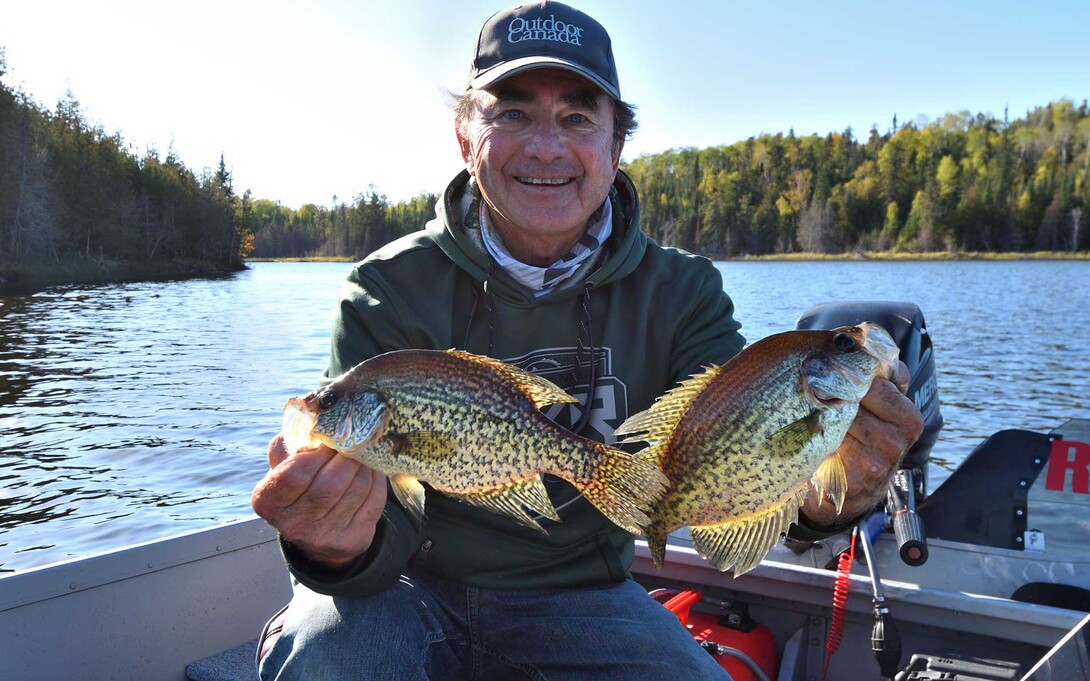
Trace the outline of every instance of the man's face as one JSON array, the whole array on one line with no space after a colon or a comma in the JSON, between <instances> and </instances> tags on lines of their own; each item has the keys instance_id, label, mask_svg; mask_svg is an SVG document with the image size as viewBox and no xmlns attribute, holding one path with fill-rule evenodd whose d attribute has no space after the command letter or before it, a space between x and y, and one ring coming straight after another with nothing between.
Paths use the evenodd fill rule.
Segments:
<instances>
[{"instance_id":1,"label":"man's face","mask_svg":"<svg viewBox=\"0 0 1090 681\"><path fill-rule=\"evenodd\" d=\"M589 216L602 204L616 176L622 145L613 148L613 104L609 96L578 76L562 70L545 68L514 75L479 95L477 108L465 132L457 132L467 170L474 175L490 211L490 219L514 257L531 264L548 265L564 254L583 234Z\"/></svg>"}]
</instances>

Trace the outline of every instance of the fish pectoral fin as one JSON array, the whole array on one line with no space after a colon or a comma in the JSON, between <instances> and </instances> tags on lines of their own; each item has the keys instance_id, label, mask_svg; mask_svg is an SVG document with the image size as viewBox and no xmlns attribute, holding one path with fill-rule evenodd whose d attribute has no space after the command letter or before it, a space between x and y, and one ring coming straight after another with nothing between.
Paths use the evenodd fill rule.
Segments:
<instances>
[{"instance_id":1,"label":"fish pectoral fin","mask_svg":"<svg viewBox=\"0 0 1090 681\"><path fill-rule=\"evenodd\" d=\"M814 436L823 430L821 410L815 409L808 415L782 428L771 435L767 441L768 451L772 454L781 454L785 456L796 456Z\"/></svg>"},{"instance_id":2,"label":"fish pectoral fin","mask_svg":"<svg viewBox=\"0 0 1090 681\"><path fill-rule=\"evenodd\" d=\"M523 525L541 532L546 532L537 521L526 512L526 508L558 523L560 519L548 496L540 477L536 475L527 479L477 492L455 494L456 497L472 505L508 516Z\"/></svg>"},{"instance_id":3,"label":"fish pectoral fin","mask_svg":"<svg viewBox=\"0 0 1090 681\"><path fill-rule=\"evenodd\" d=\"M733 567L735 577L742 575L757 566L779 539L781 534L786 533L791 523L796 522L799 509L808 491L805 486L791 494L777 505L742 518L715 525L691 527L690 532L694 547L701 556L722 572Z\"/></svg>"},{"instance_id":4,"label":"fish pectoral fin","mask_svg":"<svg viewBox=\"0 0 1090 681\"><path fill-rule=\"evenodd\" d=\"M391 487L398 501L418 520L422 521L424 517L425 489L418 479L411 475L403 473L398 473L389 477Z\"/></svg>"},{"instance_id":5,"label":"fish pectoral fin","mask_svg":"<svg viewBox=\"0 0 1090 681\"><path fill-rule=\"evenodd\" d=\"M444 459L448 458L457 451L457 443L449 434L435 431L413 431L399 434L398 438L397 457L405 457L417 461L424 462Z\"/></svg>"},{"instance_id":6,"label":"fish pectoral fin","mask_svg":"<svg viewBox=\"0 0 1090 681\"><path fill-rule=\"evenodd\" d=\"M828 495L835 505L837 514L840 514L846 496L847 486L846 471L843 461L838 452L834 452L823 460L812 477L812 481L819 495Z\"/></svg>"}]
</instances>

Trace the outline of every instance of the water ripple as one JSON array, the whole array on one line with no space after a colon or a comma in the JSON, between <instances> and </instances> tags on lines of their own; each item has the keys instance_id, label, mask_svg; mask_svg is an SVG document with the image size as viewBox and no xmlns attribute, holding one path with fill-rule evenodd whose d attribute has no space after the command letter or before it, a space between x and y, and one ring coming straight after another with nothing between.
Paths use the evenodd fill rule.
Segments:
<instances>
[{"instance_id":1,"label":"water ripple","mask_svg":"<svg viewBox=\"0 0 1090 681\"><path fill-rule=\"evenodd\" d=\"M53 288L30 296L0 297L0 571L17 570L250 516L249 493L266 468L265 449L285 400L315 386L327 358L331 317L346 264L257 264L250 271L225 279ZM901 300L920 304L934 340L941 408L947 423L932 459L931 484L940 482L983 437L1005 427L1048 431L1071 417L1090 417L1090 345L1086 344L1090 287L1071 285L1086 280L1087 266L1078 262L852 263L741 263L718 264L750 341L791 327L811 304L835 300Z\"/></svg>"}]
</instances>

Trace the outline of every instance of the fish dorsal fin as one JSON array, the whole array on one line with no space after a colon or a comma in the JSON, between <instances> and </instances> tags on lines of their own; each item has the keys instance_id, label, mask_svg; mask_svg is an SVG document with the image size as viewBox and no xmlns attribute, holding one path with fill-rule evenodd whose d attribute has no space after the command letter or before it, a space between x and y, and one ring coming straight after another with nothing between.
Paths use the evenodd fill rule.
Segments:
<instances>
[{"instance_id":1,"label":"fish dorsal fin","mask_svg":"<svg viewBox=\"0 0 1090 681\"><path fill-rule=\"evenodd\" d=\"M445 351L466 361L485 366L501 376L525 394L537 409L553 404L574 403L579 401L550 381L500 360L459 350L451 350Z\"/></svg>"},{"instance_id":2,"label":"fish dorsal fin","mask_svg":"<svg viewBox=\"0 0 1090 681\"><path fill-rule=\"evenodd\" d=\"M681 382L658 399L651 407L628 418L614 433L620 443L628 443L641 442L656 443L668 440L674 429L695 398L720 372L720 365L705 366L705 371Z\"/></svg>"},{"instance_id":3,"label":"fish dorsal fin","mask_svg":"<svg viewBox=\"0 0 1090 681\"><path fill-rule=\"evenodd\" d=\"M782 428L771 435L767 442L767 450L770 454L791 457L796 456L814 436L822 431L822 411L815 409L808 415Z\"/></svg>"},{"instance_id":4,"label":"fish dorsal fin","mask_svg":"<svg viewBox=\"0 0 1090 681\"><path fill-rule=\"evenodd\" d=\"M418 520L422 521L424 516L425 489L416 477L403 473L398 473L389 477L391 487L398 501Z\"/></svg>"},{"instance_id":5,"label":"fish dorsal fin","mask_svg":"<svg viewBox=\"0 0 1090 681\"><path fill-rule=\"evenodd\" d=\"M797 521L798 511L807 495L809 489L804 485L773 506L742 518L715 525L692 527L690 531L694 547L701 556L720 570L726 570L733 567L735 578L757 566L792 523Z\"/></svg>"},{"instance_id":6,"label":"fish dorsal fin","mask_svg":"<svg viewBox=\"0 0 1090 681\"><path fill-rule=\"evenodd\" d=\"M847 486L846 469L838 451L825 458L819 466L812 477L812 481L819 495L828 495L835 505L837 514L840 514L846 495Z\"/></svg>"},{"instance_id":7,"label":"fish dorsal fin","mask_svg":"<svg viewBox=\"0 0 1090 681\"><path fill-rule=\"evenodd\" d=\"M542 526L526 512L525 507L551 520L559 522L560 520L548 496L540 477L536 475L527 479L475 493L451 495L472 505L487 509L510 517L521 524L541 532L546 533Z\"/></svg>"}]
</instances>

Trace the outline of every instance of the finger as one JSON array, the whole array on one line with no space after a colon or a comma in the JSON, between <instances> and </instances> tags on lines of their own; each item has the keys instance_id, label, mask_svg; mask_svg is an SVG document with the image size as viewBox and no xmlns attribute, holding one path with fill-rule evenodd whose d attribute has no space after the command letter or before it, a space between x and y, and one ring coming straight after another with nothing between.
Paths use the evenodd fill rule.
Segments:
<instances>
[{"instance_id":1,"label":"finger","mask_svg":"<svg viewBox=\"0 0 1090 681\"><path fill-rule=\"evenodd\" d=\"M900 463L907 446L897 430L868 412L860 411L838 450L847 468L850 486L853 481L856 488L864 490L877 487L884 487L889 476Z\"/></svg>"},{"instance_id":2,"label":"finger","mask_svg":"<svg viewBox=\"0 0 1090 681\"><path fill-rule=\"evenodd\" d=\"M917 425L922 432L922 417L912 401L907 398L898 387L887 381L874 381L869 390L860 403L860 413L870 413L881 421L896 425L907 433L913 431ZM918 437L919 431L911 435L909 444Z\"/></svg>"},{"instance_id":3,"label":"finger","mask_svg":"<svg viewBox=\"0 0 1090 681\"><path fill-rule=\"evenodd\" d=\"M362 465L358 482L363 489L364 501L355 512L352 517L351 524L357 526L377 523L386 508L386 494L387 486L386 475Z\"/></svg>"},{"instance_id":4,"label":"finger","mask_svg":"<svg viewBox=\"0 0 1090 681\"><path fill-rule=\"evenodd\" d=\"M292 506L305 496L314 480L328 461L338 455L332 450L323 447L315 450L304 450L280 460L256 485L251 497L251 503L258 515L272 522L281 511ZM279 452L270 446L270 461L279 458Z\"/></svg>"},{"instance_id":5,"label":"finger","mask_svg":"<svg viewBox=\"0 0 1090 681\"><path fill-rule=\"evenodd\" d=\"M287 448L282 435L278 434L270 441L268 448L267 453L270 468L274 468L287 458L288 454Z\"/></svg>"},{"instance_id":6,"label":"finger","mask_svg":"<svg viewBox=\"0 0 1090 681\"><path fill-rule=\"evenodd\" d=\"M370 486L369 476L373 471L354 459L335 455L326 461L313 479L304 496L296 504L316 521L343 527L358 507L365 502Z\"/></svg>"},{"instance_id":7,"label":"finger","mask_svg":"<svg viewBox=\"0 0 1090 681\"><path fill-rule=\"evenodd\" d=\"M906 364L902 361L898 361L892 381L901 393L906 394L912 378L909 370Z\"/></svg>"},{"instance_id":8,"label":"finger","mask_svg":"<svg viewBox=\"0 0 1090 681\"><path fill-rule=\"evenodd\" d=\"M278 529L287 540L295 544L314 559L330 564L342 564L363 553L372 542L377 524L382 515L386 499L386 477L379 472L350 460L345 464L334 459L324 469L306 499L297 504ZM355 471L342 489L339 483L345 479L344 471L353 467ZM315 503L313 497L324 499ZM333 482L327 484L326 478Z\"/></svg>"}]
</instances>

